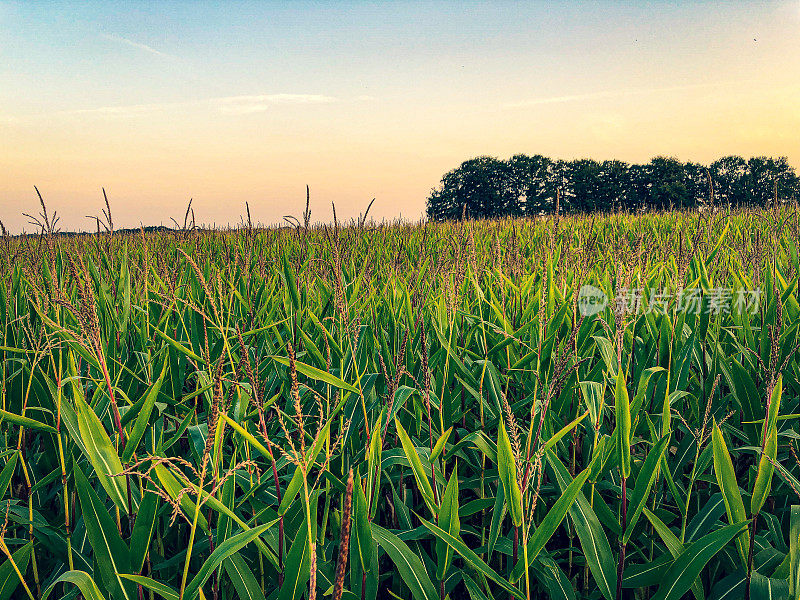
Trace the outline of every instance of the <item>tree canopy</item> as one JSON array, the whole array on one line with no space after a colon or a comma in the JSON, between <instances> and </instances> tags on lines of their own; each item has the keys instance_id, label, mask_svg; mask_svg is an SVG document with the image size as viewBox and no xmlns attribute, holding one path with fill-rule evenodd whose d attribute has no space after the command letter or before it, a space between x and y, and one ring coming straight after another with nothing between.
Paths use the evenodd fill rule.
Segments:
<instances>
[{"instance_id":1,"label":"tree canopy","mask_svg":"<svg viewBox=\"0 0 800 600\"><path fill-rule=\"evenodd\" d=\"M507 160L484 156L469 159L443 176L439 186L432 190L427 200L427 217L436 220L456 219L466 215L472 218L536 215L571 212L601 212L681 209L713 204L737 207L767 205L775 201L785 201L800 197L800 179L786 158L725 156L706 166L669 157L655 157L645 164L631 164L617 160L596 161L591 159L559 160L540 155L518 154Z\"/></svg>"}]
</instances>

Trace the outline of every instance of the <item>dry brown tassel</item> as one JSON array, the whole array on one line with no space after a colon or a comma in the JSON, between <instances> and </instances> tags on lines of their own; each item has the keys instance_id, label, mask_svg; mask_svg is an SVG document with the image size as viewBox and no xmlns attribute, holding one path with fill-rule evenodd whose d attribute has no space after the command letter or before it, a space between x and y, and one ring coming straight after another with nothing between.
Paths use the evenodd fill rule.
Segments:
<instances>
[{"instance_id":1,"label":"dry brown tassel","mask_svg":"<svg viewBox=\"0 0 800 600\"><path fill-rule=\"evenodd\" d=\"M333 596L333 600L341 600L343 590L349 550L353 485L353 471L351 467L349 472L344 500L341 525L339 551L336 569Z\"/></svg>"}]
</instances>

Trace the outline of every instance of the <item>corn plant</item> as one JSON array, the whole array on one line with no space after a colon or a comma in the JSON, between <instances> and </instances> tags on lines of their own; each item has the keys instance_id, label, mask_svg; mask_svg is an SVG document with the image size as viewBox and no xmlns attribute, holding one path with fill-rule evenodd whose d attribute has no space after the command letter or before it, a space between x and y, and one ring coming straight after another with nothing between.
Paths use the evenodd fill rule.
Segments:
<instances>
[{"instance_id":1,"label":"corn plant","mask_svg":"<svg viewBox=\"0 0 800 600\"><path fill-rule=\"evenodd\" d=\"M798 301L800 214L795 206L698 214L682 212L416 224L367 222L312 227L307 203L304 218L285 228L256 228L249 218L236 230L114 231L109 206L105 233L61 237L46 215L40 234L2 238L0 468L0 599L53 597L115 600L274 599L563 599L800 598L800 461L797 456L800 385L800 305ZM580 301L586 285L603 294L607 304L587 313ZM736 306L735 301L757 290L759 302Z\"/></svg>"}]
</instances>

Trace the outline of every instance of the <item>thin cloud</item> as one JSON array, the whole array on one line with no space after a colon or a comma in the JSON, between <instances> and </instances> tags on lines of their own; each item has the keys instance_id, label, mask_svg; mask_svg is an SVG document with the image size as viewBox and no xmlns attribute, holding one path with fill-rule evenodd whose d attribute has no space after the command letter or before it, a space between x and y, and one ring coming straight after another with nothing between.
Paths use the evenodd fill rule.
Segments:
<instances>
[{"instance_id":1,"label":"thin cloud","mask_svg":"<svg viewBox=\"0 0 800 600\"><path fill-rule=\"evenodd\" d=\"M678 91L683 91L732 85L740 85L748 82L742 81L728 81L730 82L705 83L676 86L653 88L608 90L589 93L538 98L502 104L504 109L516 109L542 105L614 98L633 95L644 95L656 93L666 93Z\"/></svg>"},{"instance_id":2,"label":"thin cloud","mask_svg":"<svg viewBox=\"0 0 800 600\"><path fill-rule=\"evenodd\" d=\"M245 115L263 112L276 105L316 105L333 103L338 101L336 97L316 94L284 94L250 95L219 97L193 101L104 106L80 109L63 110L44 114L32 115L28 118L45 118L57 116L91 116L110 119L127 118L173 111L202 110L215 110L224 115ZM10 116L0 115L0 125L4 122L13 123L14 117Z\"/></svg>"},{"instance_id":3,"label":"thin cloud","mask_svg":"<svg viewBox=\"0 0 800 600\"><path fill-rule=\"evenodd\" d=\"M190 106L192 103L152 103L150 104L124 105L96 107L93 108L59 111L53 114L60 115L93 115L113 117L130 117L145 114Z\"/></svg>"},{"instance_id":4,"label":"thin cloud","mask_svg":"<svg viewBox=\"0 0 800 600\"><path fill-rule=\"evenodd\" d=\"M235 115L252 114L266 111L272 106L278 104L326 104L338 101L335 97L315 94L284 94L255 95L233 96L213 99L223 114Z\"/></svg>"},{"instance_id":5,"label":"thin cloud","mask_svg":"<svg viewBox=\"0 0 800 600\"><path fill-rule=\"evenodd\" d=\"M620 90L618 91L605 91L585 94L569 95L539 98L503 104L503 108L513 109L516 108L524 108L533 106L571 102L576 101L612 98L630 93L626 90Z\"/></svg>"},{"instance_id":6,"label":"thin cloud","mask_svg":"<svg viewBox=\"0 0 800 600\"><path fill-rule=\"evenodd\" d=\"M122 44L150 53L154 55L166 58L177 58L170 55L145 44L114 34L101 33L100 36L104 39Z\"/></svg>"}]
</instances>

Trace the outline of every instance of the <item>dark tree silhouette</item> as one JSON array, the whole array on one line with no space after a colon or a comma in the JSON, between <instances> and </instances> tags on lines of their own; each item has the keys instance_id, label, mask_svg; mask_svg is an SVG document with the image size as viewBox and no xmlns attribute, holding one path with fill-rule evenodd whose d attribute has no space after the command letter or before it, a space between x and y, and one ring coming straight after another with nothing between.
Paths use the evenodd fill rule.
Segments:
<instances>
[{"instance_id":1,"label":"dark tree silhouette","mask_svg":"<svg viewBox=\"0 0 800 600\"><path fill-rule=\"evenodd\" d=\"M709 168L714 184L714 202L723 205L740 206L746 196L747 180L749 173L748 162L740 156L727 156L714 161Z\"/></svg>"},{"instance_id":2,"label":"dark tree silhouette","mask_svg":"<svg viewBox=\"0 0 800 600\"><path fill-rule=\"evenodd\" d=\"M459 167L445 174L439 187L432 191L428 203L428 216L435 219L447 219L460 218L463 213L472 218L484 218L502 215L522 215L522 210L511 175L512 169L508 162L489 157L478 157L466 161Z\"/></svg>"},{"instance_id":3,"label":"dark tree silhouette","mask_svg":"<svg viewBox=\"0 0 800 600\"><path fill-rule=\"evenodd\" d=\"M484 156L468 160L444 175L438 187L432 190L427 202L427 215L434 220L456 219L466 215L472 218L552 214L559 203L559 212L569 212L665 210L694 208L710 204L739 206L763 206L800 197L800 179L786 158L755 157L748 160L738 156L725 156L707 166L660 155L645 164L629 164L614 159L600 162L590 159L556 160L543 156L518 154L507 160Z\"/></svg>"}]
</instances>

